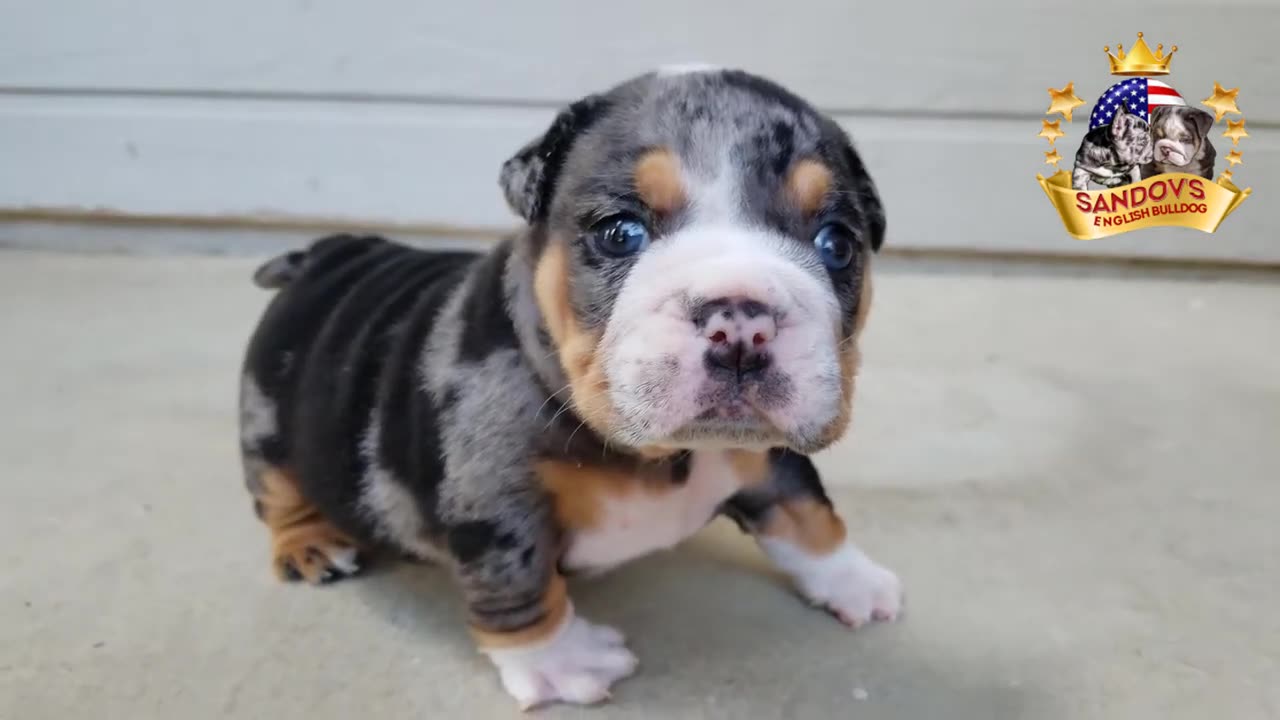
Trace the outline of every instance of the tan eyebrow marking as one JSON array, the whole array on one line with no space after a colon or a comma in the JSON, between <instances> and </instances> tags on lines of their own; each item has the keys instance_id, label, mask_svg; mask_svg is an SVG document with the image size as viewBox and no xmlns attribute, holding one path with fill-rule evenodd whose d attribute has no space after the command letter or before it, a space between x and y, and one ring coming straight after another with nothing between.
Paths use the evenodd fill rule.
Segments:
<instances>
[{"instance_id":1,"label":"tan eyebrow marking","mask_svg":"<svg viewBox=\"0 0 1280 720\"><path fill-rule=\"evenodd\" d=\"M687 195L681 178L679 161L671 151L665 148L647 151L637 163L634 170L634 181L636 189L642 200L657 213L671 213L685 204Z\"/></svg>"},{"instance_id":2,"label":"tan eyebrow marking","mask_svg":"<svg viewBox=\"0 0 1280 720\"><path fill-rule=\"evenodd\" d=\"M785 185L785 191L791 203L806 214L812 214L819 210L832 184L832 173L823 163L811 159L804 159L795 164L788 175Z\"/></svg>"}]
</instances>

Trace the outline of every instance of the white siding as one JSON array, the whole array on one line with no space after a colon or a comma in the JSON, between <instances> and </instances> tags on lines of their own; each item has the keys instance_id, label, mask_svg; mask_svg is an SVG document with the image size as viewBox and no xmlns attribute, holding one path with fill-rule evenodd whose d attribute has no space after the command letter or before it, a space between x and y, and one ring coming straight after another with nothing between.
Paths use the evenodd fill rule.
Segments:
<instances>
[{"instance_id":1,"label":"white siding","mask_svg":"<svg viewBox=\"0 0 1280 720\"><path fill-rule=\"evenodd\" d=\"M1268 39L1280 26L1280 3L1227 0L1175 6L1156 1L1047 3L989 0L926 5L805 0L785 5L761 2L647 2L626 8L600 2L485 2L228 0L218 3L107 0L39 3L0 2L0 213L33 208L98 209L141 215L237 217L279 216L495 229L512 224L495 185L498 166L507 154L543 128L561 103L666 62L702 61L750 68L779 80L834 113L850 129L883 190L893 245L1221 258L1280 262L1272 193L1280 191L1280 94L1275 91L1280 65ZM1208 94L1214 81L1239 87L1250 130L1237 180L1256 193L1214 236L1187 230L1148 231L1086 244L1066 237L1035 180L1044 143L1036 137L1049 86L1072 81L1089 104L1110 83L1102 45L1130 44L1140 28L1150 41L1181 46L1169 80L1194 103ZM1081 134L1086 106L1060 145L1068 160Z\"/></svg>"}]
</instances>

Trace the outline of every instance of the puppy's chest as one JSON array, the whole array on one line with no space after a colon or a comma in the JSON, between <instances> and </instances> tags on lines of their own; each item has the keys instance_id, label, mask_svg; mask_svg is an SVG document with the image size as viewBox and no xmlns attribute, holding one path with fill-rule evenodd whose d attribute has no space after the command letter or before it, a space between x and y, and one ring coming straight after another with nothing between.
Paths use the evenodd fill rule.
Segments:
<instances>
[{"instance_id":1,"label":"puppy's chest","mask_svg":"<svg viewBox=\"0 0 1280 720\"><path fill-rule=\"evenodd\" d=\"M579 476L577 483L566 483L556 492L557 510L569 539L562 563L567 569L604 569L651 552L672 547L700 530L713 518L722 503L740 489L741 481L726 453L706 451L692 454L687 476L678 482L668 478L645 477L643 473L627 474L602 472Z\"/></svg>"}]
</instances>

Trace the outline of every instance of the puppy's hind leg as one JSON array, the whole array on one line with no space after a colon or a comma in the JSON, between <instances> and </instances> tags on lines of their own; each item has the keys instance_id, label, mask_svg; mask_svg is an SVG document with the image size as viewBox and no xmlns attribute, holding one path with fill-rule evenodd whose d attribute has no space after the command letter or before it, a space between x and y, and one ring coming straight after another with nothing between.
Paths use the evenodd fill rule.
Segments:
<instances>
[{"instance_id":1,"label":"puppy's hind leg","mask_svg":"<svg viewBox=\"0 0 1280 720\"><path fill-rule=\"evenodd\" d=\"M280 438L276 404L261 389L251 376L247 374L242 381L240 417L241 431L241 447L246 486L253 498L254 511L271 532L272 569L281 580L304 580L313 584L322 584L355 574L360 569L357 545L351 538L331 524L315 505L305 498L296 479L284 461L288 454Z\"/></svg>"},{"instance_id":2,"label":"puppy's hind leg","mask_svg":"<svg viewBox=\"0 0 1280 720\"><path fill-rule=\"evenodd\" d=\"M303 580L311 584L324 584L354 575L360 571L359 548L354 540L323 517L318 508L303 497L296 481L287 469L269 466L261 470L253 493L255 510L271 533L272 568L280 579L288 581Z\"/></svg>"}]
</instances>

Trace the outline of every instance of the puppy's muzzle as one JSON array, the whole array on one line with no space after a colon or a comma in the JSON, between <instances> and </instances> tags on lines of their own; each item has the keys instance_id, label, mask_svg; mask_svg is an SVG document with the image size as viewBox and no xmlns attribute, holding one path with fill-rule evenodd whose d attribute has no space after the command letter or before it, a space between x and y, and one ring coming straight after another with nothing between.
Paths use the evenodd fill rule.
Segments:
<instances>
[{"instance_id":1,"label":"puppy's muzzle","mask_svg":"<svg viewBox=\"0 0 1280 720\"><path fill-rule=\"evenodd\" d=\"M1190 160L1183 145L1173 140L1162 139L1156 142L1155 147L1155 156L1158 161L1180 166L1187 164Z\"/></svg>"},{"instance_id":2,"label":"puppy's muzzle","mask_svg":"<svg viewBox=\"0 0 1280 720\"><path fill-rule=\"evenodd\" d=\"M758 378L771 364L770 346L777 333L777 324L774 309L754 299L725 297L701 303L694 310L691 318L708 344L704 356L709 375L733 375L739 382Z\"/></svg>"}]
</instances>

